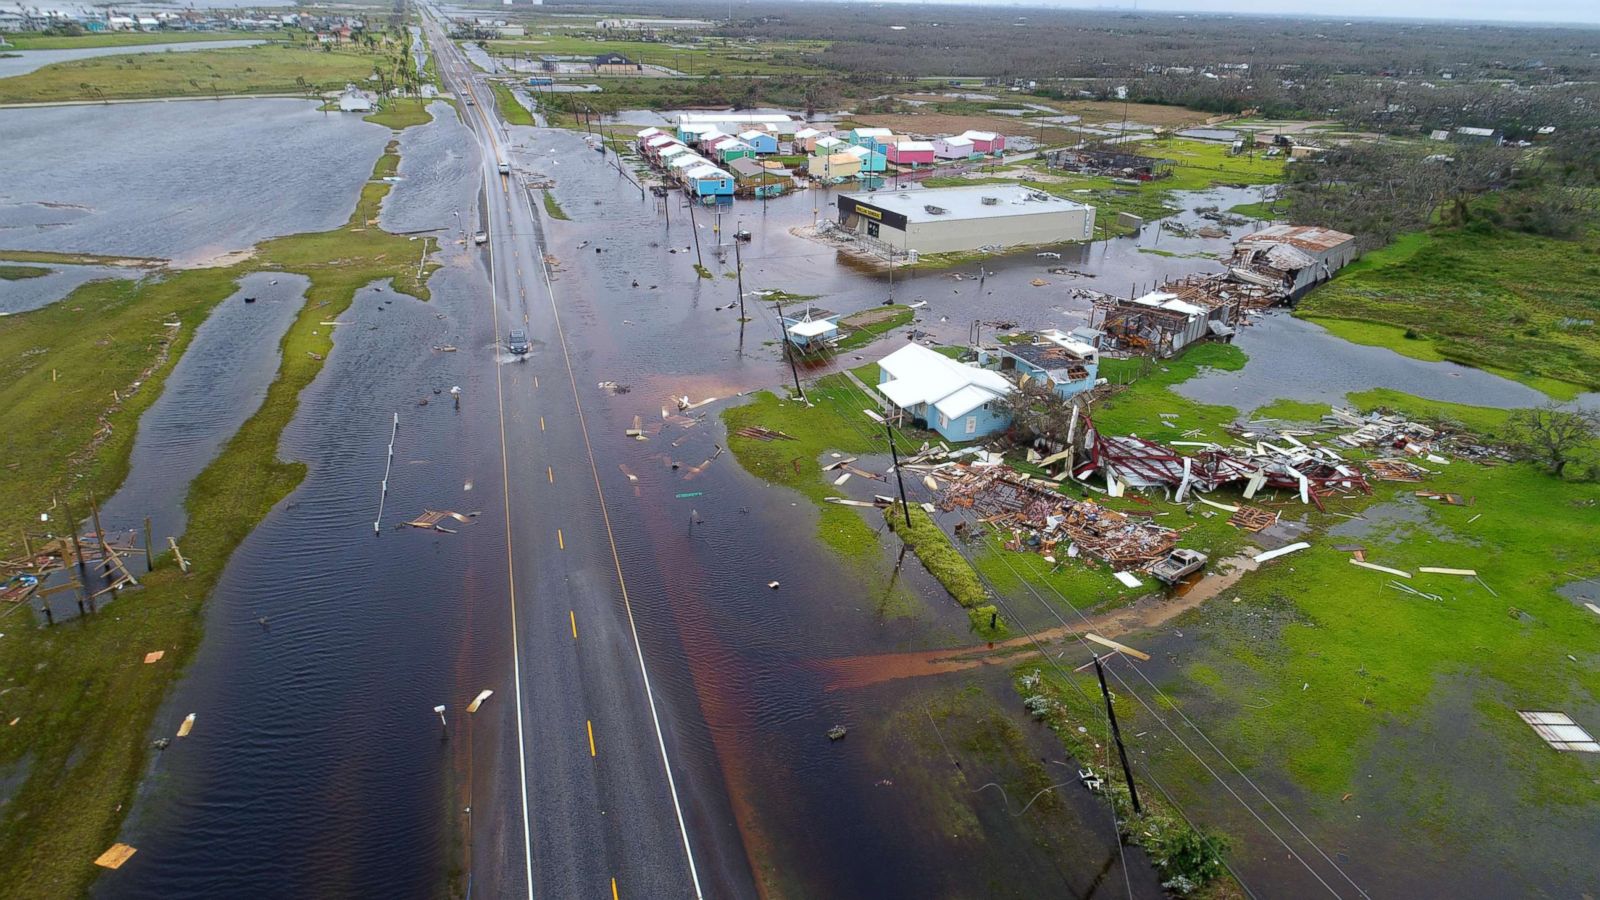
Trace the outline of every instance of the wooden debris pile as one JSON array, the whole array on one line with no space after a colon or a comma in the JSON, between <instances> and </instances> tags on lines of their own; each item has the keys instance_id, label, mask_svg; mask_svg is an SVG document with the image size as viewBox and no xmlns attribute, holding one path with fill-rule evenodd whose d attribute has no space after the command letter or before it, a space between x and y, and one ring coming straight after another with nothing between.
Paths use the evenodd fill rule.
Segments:
<instances>
[{"instance_id":1,"label":"wooden debris pile","mask_svg":"<svg viewBox=\"0 0 1600 900\"><path fill-rule=\"evenodd\" d=\"M1140 568L1161 558L1177 544L1179 533L1155 524L1145 518L1127 515L1088 501L1078 501L1058 493L1050 483L1037 481L1007 466L988 463L963 464L942 472L947 484L940 497L940 506L947 511L959 508L972 509L985 524L1014 532L1006 547L1013 550L1034 549L1047 556L1059 556L1058 549L1065 543L1069 557L1085 554L1105 561L1117 569Z\"/></svg>"},{"instance_id":2,"label":"wooden debris pile","mask_svg":"<svg viewBox=\"0 0 1600 900\"><path fill-rule=\"evenodd\" d=\"M454 534L458 532L439 523L449 519L462 524L470 524L472 520L478 513L463 514L451 511L439 511L425 509L420 515L404 524L411 527L422 529L429 529L444 533Z\"/></svg>"}]
</instances>

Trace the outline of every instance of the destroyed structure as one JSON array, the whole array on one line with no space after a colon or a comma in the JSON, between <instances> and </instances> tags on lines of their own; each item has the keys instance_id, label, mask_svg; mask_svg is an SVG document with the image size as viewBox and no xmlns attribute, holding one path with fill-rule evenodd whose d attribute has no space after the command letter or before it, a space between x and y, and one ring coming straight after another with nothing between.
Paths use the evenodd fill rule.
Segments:
<instances>
[{"instance_id":1,"label":"destroyed structure","mask_svg":"<svg viewBox=\"0 0 1600 900\"><path fill-rule=\"evenodd\" d=\"M1047 167L1092 176L1100 176L1140 181L1157 180L1172 176L1174 160L1148 157L1120 150L1102 147L1087 147L1056 150L1046 154Z\"/></svg>"},{"instance_id":2,"label":"destroyed structure","mask_svg":"<svg viewBox=\"0 0 1600 900\"><path fill-rule=\"evenodd\" d=\"M978 350L979 365L995 369L1017 381L1020 386L1030 382L1042 382L1064 400L1091 389L1097 381L1099 354L1095 345L1052 329L1037 333L1032 339L1000 344L991 349L987 348Z\"/></svg>"},{"instance_id":3,"label":"destroyed structure","mask_svg":"<svg viewBox=\"0 0 1600 900\"><path fill-rule=\"evenodd\" d=\"M1233 277L1238 280L1283 290L1291 303L1315 285L1332 277L1334 273L1354 259L1357 252L1353 235L1315 226L1274 225L1239 239L1232 255L1224 261Z\"/></svg>"}]
</instances>

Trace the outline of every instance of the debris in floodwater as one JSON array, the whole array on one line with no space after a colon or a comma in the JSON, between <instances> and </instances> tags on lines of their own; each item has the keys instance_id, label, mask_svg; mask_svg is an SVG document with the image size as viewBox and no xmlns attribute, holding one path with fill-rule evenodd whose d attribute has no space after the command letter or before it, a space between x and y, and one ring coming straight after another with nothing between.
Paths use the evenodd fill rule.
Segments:
<instances>
[{"instance_id":1,"label":"debris in floodwater","mask_svg":"<svg viewBox=\"0 0 1600 900\"><path fill-rule=\"evenodd\" d=\"M769 582L767 586L771 589L778 589L780 586L780 582L776 580Z\"/></svg>"},{"instance_id":2,"label":"debris in floodwater","mask_svg":"<svg viewBox=\"0 0 1600 900\"><path fill-rule=\"evenodd\" d=\"M630 386L610 381L602 381L597 384L598 388L611 394L616 395L626 394L631 390Z\"/></svg>"},{"instance_id":3,"label":"debris in floodwater","mask_svg":"<svg viewBox=\"0 0 1600 900\"><path fill-rule=\"evenodd\" d=\"M94 860L95 865L109 869L118 869L124 864L137 852L135 847L122 843L115 843Z\"/></svg>"},{"instance_id":4,"label":"debris in floodwater","mask_svg":"<svg viewBox=\"0 0 1600 900\"><path fill-rule=\"evenodd\" d=\"M438 524L448 517L463 524L469 524L478 513L463 514L451 511L438 511L425 509L418 517L403 524L420 529L431 529L445 533L453 534L457 532Z\"/></svg>"},{"instance_id":5,"label":"debris in floodwater","mask_svg":"<svg viewBox=\"0 0 1600 900\"><path fill-rule=\"evenodd\" d=\"M837 741L845 737L847 733L847 729L842 725L837 724L828 729L826 734L829 739L833 741Z\"/></svg>"},{"instance_id":6,"label":"debris in floodwater","mask_svg":"<svg viewBox=\"0 0 1600 900\"><path fill-rule=\"evenodd\" d=\"M495 691L486 689L481 691L467 707L468 713L476 713L484 702L490 698Z\"/></svg>"},{"instance_id":7,"label":"debris in floodwater","mask_svg":"<svg viewBox=\"0 0 1600 900\"><path fill-rule=\"evenodd\" d=\"M195 713L190 713L185 718L180 725L176 735L177 737L182 738L188 736L194 726L197 717Z\"/></svg>"}]
</instances>

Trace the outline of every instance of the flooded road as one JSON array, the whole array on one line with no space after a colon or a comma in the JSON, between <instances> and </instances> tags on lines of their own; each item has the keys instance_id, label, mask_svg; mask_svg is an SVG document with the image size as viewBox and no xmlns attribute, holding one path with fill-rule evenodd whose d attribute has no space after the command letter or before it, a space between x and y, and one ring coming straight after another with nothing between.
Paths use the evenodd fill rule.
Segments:
<instances>
[{"instance_id":1,"label":"flooded road","mask_svg":"<svg viewBox=\"0 0 1600 900\"><path fill-rule=\"evenodd\" d=\"M332 229L349 219L360 186L371 173L372 162L391 136L390 129L362 121L359 116L319 112L314 103L291 98L0 110L0 132L5 133L6 177L0 184L0 247L19 249L156 257L191 266L244 250L267 237ZM96 140L62 139L91 131Z\"/></svg>"}]
</instances>

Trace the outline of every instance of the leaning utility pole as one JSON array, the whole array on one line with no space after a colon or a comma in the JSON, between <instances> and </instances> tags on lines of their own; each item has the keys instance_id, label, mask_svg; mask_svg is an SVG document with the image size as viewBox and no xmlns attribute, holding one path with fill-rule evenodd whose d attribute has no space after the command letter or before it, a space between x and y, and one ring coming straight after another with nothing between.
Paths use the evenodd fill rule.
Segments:
<instances>
[{"instance_id":1,"label":"leaning utility pole","mask_svg":"<svg viewBox=\"0 0 1600 900\"><path fill-rule=\"evenodd\" d=\"M1105 701L1112 736L1116 744L1128 788L1133 809L1136 815L1142 815L1142 810L1126 752L1121 736L1114 709L1105 678L1100 657L1097 653L1094 657L1094 666Z\"/></svg>"},{"instance_id":2,"label":"leaning utility pole","mask_svg":"<svg viewBox=\"0 0 1600 900\"><path fill-rule=\"evenodd\" d=\"M900 498L906 526L909 532L911 525L909 513L909 505L905 495L903 479L894 440L893 428L886 418L885 426L890 448L894 470L896 475Z\"/></svg>"},{"instance_id":3,"label":"leaning utility pole","mask_svg":"<svg viewBox=\"0 0 1600 900\"><path fill-rule=\"evenodd\" d=\"M691 225L692 233L694 237L694 243L699 269L704 269L699 240L698 235L698 228L695 215L694 215L696 203L693 197L690 197L689 209L690 207ZM688 196L687 188L684 195ZM700 275L697 270L697 277Z\"/></svg>"}]
</instances>

